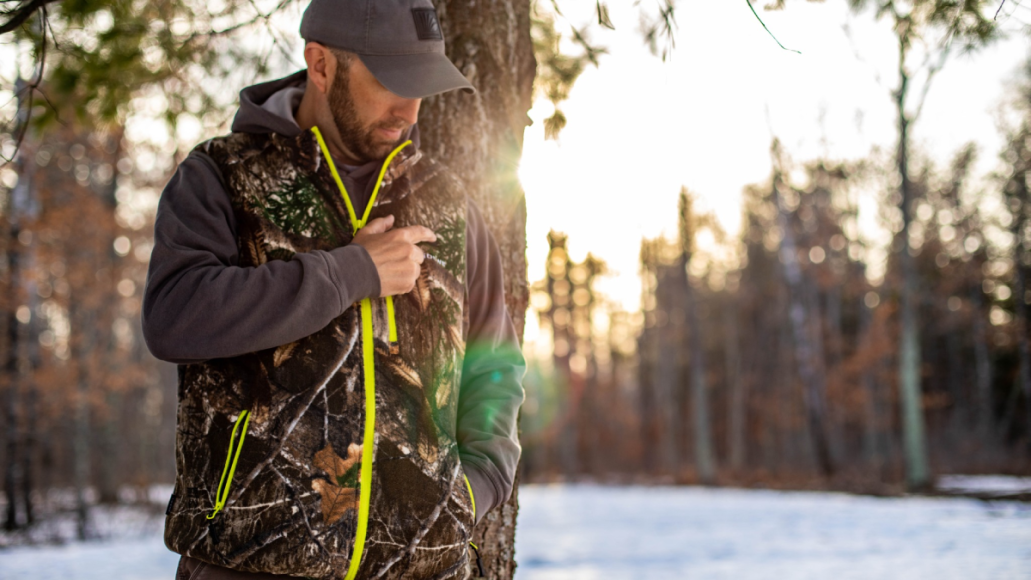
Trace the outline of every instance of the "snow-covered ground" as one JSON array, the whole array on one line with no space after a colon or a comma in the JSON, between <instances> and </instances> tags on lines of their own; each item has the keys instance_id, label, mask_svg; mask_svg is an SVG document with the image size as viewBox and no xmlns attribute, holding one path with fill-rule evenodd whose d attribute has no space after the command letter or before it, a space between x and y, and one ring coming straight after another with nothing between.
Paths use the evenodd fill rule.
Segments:
<instances>
[{"instance_id":1,"label":"snow-covered ground","mask_svg":"<svg viewBox=\"0 0 1031 580\"><path fill-rule=\"evenodd\" d=\"M977 500L949 498L875 498L841 494L728 489L559 486L521 489L521 507L516 550L518 580L582 580L607 578L777 580L785 579L972 580L1031 579L1031 505L1012 502L985 503Z\"/></svg>"},{"instance_id":2,"label":"snow-covered ground","mask_svg":"<svg viewBox=\"0 0 1031 580\"><path fill-rule=\"evenodd\" d=\"M954 493L974 493L990 495L1008 495L1026 493L1031 493L1031 477L1022 477L987 475L947 475L939 478L936 485L939 490Z\"/></svg>"},{"instance_id":3,"label":"snow-covered ground","mask_svg":"<svg viewBox=\"0 0 1031 580\"><path fill-rule=\"evenodd\" d=\"M614 487L587 485L523 486L520 491L521 508L517 536L517 580L643 579L832 579L978 580L1031 579L1031 505L1012 502L985 502L959 498L921 498L887 499L836 494L680 487ZM178 557L165 549L159 535L141 531L141 535L110 542L0 551L0 580L172 580Z\"/></svg>"}]
</instances>

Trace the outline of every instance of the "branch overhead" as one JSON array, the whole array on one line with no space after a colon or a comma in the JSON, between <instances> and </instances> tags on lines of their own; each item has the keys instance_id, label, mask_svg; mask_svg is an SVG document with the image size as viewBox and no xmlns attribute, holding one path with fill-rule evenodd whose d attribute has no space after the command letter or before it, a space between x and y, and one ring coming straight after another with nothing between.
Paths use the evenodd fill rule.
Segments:
<instances>
[{"instance_id":1,"label":"branch overhead","mask_svg":"<svg viewBox=\"0 0 1031 580\"><path fill-rule=\"evenodd\" d=\"M31 0L27 2L19 2L15 8L3 12L2 15L9 18L2 24L0 24L0 34L4 34L13 31L23 24L33 13L49 4L56 2L58 0Z\"/></svg>"}]
</instances>

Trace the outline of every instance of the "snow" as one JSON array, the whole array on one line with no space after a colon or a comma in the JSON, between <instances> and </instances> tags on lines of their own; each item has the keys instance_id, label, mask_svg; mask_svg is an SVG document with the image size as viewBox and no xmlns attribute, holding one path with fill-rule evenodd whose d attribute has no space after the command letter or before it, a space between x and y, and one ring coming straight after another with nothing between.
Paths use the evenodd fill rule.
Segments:
<instances>
[{"instance_id":1,"label":"snow","mask_svg":"<svg viewBox=\"0 0 1031 580\"><path fill-rule=\"evenodd\" d=\"M520 515L517 530L517 580L585 580L606 578L778 580L839 579L1031 580L1031 505L1012 501L983 502L964 498L876 498L841 494L685 487L613 487L581 484L554 486L524 485L520 490ZM134 535L121 535L111 541L1 550L0 579L67 580L172 580L178 558L162 544L158 526L141 526Z\"/></svg>"},{"instance_id":2,"label":"snow","mask_svg":"<svg viewBox=\"0 0 1031 580\"><path fill-rule=\"evenodd\" d=\"M520 492L521 506L516 548L517 580L582 580L606 578L699 579L937 579L1031 579L1031 506L1014 502L983 503L977 500L950 498L876 498L841 494L724 489L645 487L556 486L523 488Z\"/></svg>"},{"instance_id":3,"label":"snow","mask_svg":"<svg viewBox=\"0 0 1031 580\"><path fill-rule=\"evenodd\" d=\"M973 476L969 475L947 475L939 478L937 484L939 490L954 493L1016 494L1021 493L1031 493L1031 477L1023 477L988 475Z\"/></svg>"},{"instance_id":4,"label":"snow","mask_svg":"<svg viewBox=\"0 0 1031 580\"><path fill-rule=\"evenodd\" d=\"M160 535L151 534L143 538L127 539L101 543L79 543L58 547L19 548L0 553L0 580L173 580L179 556L166 549Z\"/></svg>"}]
</instances>

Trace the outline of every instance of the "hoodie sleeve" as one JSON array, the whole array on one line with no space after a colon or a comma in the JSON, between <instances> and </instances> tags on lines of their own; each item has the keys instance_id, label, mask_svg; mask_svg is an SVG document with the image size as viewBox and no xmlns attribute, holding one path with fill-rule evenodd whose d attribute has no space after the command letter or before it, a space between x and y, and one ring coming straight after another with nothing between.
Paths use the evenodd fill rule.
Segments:
<instances>
[{"instance_id":1,"label":"hoodie sleeve","mask_svg":"<svg viewBox=\"0 0 1031 580\"><path fill-rule=\"evenodd\" d=\"M154 248L150 259L142 309L143 335L154 357L174 363L188 363L239 355L292 342L318 331L357 300L380 294L379 277L373 261L364 248L353 244L326 251L299 252L290 261L276 260L257 267L238 267L235 220L228 195L212 159L195 151L183 161L161 195L155 223Z\"/></svg>"},{"instance_id":2,"label":"hoodie sleeve","mask_svg":"<svg viewBox=\"0 0 1031 580\"><path fill-rule=\"evenodd\" d=\"M488 511L508 500L513 489L516 469L521 452L516 423L518 410L524 399L522 380L526 368L516 333L504 301L503 273L500 252L477 207L469 200L467 216L467 307L469 311L466 347L460 392L457 431L460 456L474 496L478 523Z\"/></svg>"}]
</instances>

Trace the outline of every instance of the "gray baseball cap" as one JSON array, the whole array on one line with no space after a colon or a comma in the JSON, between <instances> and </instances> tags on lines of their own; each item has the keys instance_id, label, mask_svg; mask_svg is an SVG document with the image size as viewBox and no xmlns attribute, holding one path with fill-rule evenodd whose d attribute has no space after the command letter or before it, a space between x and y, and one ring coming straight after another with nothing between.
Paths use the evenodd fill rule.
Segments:
<instances>
[{"instance_id":1,"label":"gray baseball cap","mask_svg":"<svg viewBox=\"0 0 1031 580\"><path fill-rule=\"evenodd\" d=\"M302 37L306 40L355 53L380 83L392 92L406 98L421 98L456 89L474 92L474 88L464 76L446 56L442 32L431 0L312 0L302 16L300 31Z\"/></svg>"}]
</instances>

